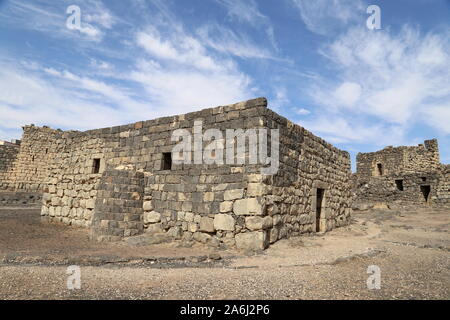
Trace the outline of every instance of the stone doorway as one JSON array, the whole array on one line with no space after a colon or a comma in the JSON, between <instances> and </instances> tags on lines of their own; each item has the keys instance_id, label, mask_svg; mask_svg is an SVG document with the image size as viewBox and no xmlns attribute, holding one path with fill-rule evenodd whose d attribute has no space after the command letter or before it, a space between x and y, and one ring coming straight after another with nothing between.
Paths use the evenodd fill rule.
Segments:
<instances>
[{"instance_id":1,"label":"stone doorway","mask_svg":"<svg viewBox=\"0 0 450 320\"><path fill-rule=\"evenodd\" d=\"M429 201L429 196L431 192L431 188L430 185L423 185L419 187L426 203L430 202Z\"/></svg>"},{"instance_id":2,"label":"stone doorway","mask_svg":"<svg viewBox=\"0 0 450 320\"><path fill-rule=\"evenodd\" d=\"M316 232L318 232L322 231L321 228L321 219L323 219L323 210L324 204L323 206L324 201L324 197L325 189L317 188L316 195Z\"/></svg>"}]
</instances>

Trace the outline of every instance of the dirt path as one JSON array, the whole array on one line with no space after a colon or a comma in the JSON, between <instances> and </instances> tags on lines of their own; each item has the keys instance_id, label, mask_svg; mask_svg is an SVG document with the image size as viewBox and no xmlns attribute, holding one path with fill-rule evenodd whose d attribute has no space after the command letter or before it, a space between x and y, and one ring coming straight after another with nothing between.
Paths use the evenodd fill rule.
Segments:
<instances>
[{"instance_id":1,"label":"dirt path","mask_svg":"<svg viewBox=\"0 0 450 320\"><path fill-rule=\"evenodd\" d=\"M117 244L96 244L88 241L86 230L69 228L64 226L42 225L32 210L0 210L0 257L0 299L229 299L450 299L450 210L419 210L401 213L393 211L374 211L354 215L354 223L350 226L334 230L324 235L306 236L280 241L261 254L249 256L242 252L217 250L199 246L184 248L176 244L163 244L143 246L133 246L125 243ZM66 269L70 262L81 262L81 290L68 290ZM366 269L371 265L377 265L381 271L381 290L368 290L366 282L369 276ZM222 259L218 260L213 254L220 254ZM69 254L72 261L65 260Z\"/></svg>"}]
</instances>

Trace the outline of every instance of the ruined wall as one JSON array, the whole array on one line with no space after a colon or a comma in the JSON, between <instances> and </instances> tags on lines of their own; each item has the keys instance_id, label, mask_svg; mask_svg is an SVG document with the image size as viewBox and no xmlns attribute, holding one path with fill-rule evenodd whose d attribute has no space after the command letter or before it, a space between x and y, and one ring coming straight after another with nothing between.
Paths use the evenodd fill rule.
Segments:
<instances>
[{"instance_id":1,"label":"ruined wall","mask_svg":"<svg viewBox=\"0 0 450 320\"><path fill-rule=\"evenodd\" d=\"M441 167L441 171L440 180L438 185L436 189L436 199L433 201L438 205L445 206L449 206L450 208L450 165L442 165Z\"/></svg>"},{"instance_id":2,"label":"ruined wall","mask_svg":"<svg viewBox=\"0 0 450 320\"><path fill-rule=\"evenodd\" d=\"M42 192L45 188L45 181L48 176L48 166L53 160L55 142L61 133L61 131L55 130L45 127L38 127L31 125L23 127L24 130L19 152L12 166L11 170L8 171L6 179L7 183L7 188L11 190L35 192Z\"/></svg>"},{"instance_id":3,"label":"ruined wall","mask_svg":"<svg viewBox=\"0 0 450 320\"><path fill-rule=\"evenodd\" d=\"M355 202L395 202L400 204L429 205L447 205L450 191L446 186L448 167L440 164L438 142L434 138L414 147L404 146L395 148L389 147L377 152L367 153L358 153L357 158L357 173L353 175L352 179L355 196ZM383 171L381 176L377 165L382 164Z\"/></svg>"},{"instance_id":4,"label":"ruined wall","mask_svg":"<svg viewBox=\"0 0 450 320\"><path fill-rule=\"evenodd\" d=\"M0 190L8 189L10 182L10 175L13 169L13 165L16 160L20 150L20 146L8 145L0 145Z\"/></svg>"},{"instance_id":5,"label":"ruined wall","mask_svg":"<svg viewBox=\"0 0 450 320\"><path fill-rule=\"evenodd\" d=\"M317 188L325 189L325 200L324 213L320 222L322 232L347 223L349 214L349 188L350 162L348 153L338 150L305 130L268 110L266 99L262 98L226 106L206 109L201 111L126 125L83 132L62 132L54 142L48 172L47 187L41 214L44 220L94 228L94 237L111 240L141 232L140 225L149 232L166 232L175 238L198 241L216 246L221 244L243 248L262 249L276 240L303 232L313 231L315 227L315 193ZM170 169L164 167L165 154L172 154L173 147L180 141L171 141L174 130L183 129L192 135L195 131L203 133L214 128L223 133L223 137L214 137L219 142L225 142L226 129L280 128L280 172L275 176L262 176L260 164L249 164L249 143L243 156L247 160L245 165L241 164L173 163ZM128 174L145 174L142 198L134 200L132 217L136 219L141 209L140 220L126 226L128 211L118 212L121 203L127 202L131 192L119 178L121 171L128 172L126 179L135 179ZM204 140L202 144L194 146L191 155L194 160L197 151L201 151L212 142ZM100 161L99 172L94 172L96 158ZM215 155L225 157L220 148L215 148ZM140 209L135 206L138 201L143 201ZM139 186L132 182L132 188Z\"/></svg>"},{"instance_id":6,"label":"ruined wall","mask_svg":"<svg viewBox=\"0 0 450 320\"><path fill-rule=\"evenodd\" d=\"M307 232L325 231L348 224L350 220L351 208L350 178L351 172L351 166L349 154L336 148L322 139L313 135L312 133L267 109L267 127L280 129L280 167L277 175L264 177L264 198L269 216L272 218L272 222L263 220L262 225L266 226L268 239L271 243L283 238ZM322 211L318 220L316 214L318 189L323 189Z\"/></svg>"},{"instance_id":7,"label":"ruined wall","mask_svg":"<svg viewBox=\"0 0 450 320\"><path fill-rule=\"evenodd\" d=\"M379 177L360 182L360 185L355 190L357 202L367 202L371 203L384 202L390 203L394 202L405 205L410 204L419 205L439 203L439 198L438 187L441 182L441 175L437 172L431 172L431 173L407 174ZM431 188L427 198L424 189L428 186Z\"/></svg>"},{"instance_id":8,"label":"ruined wall","mask_svg":"<svg viewBox=\"0 0 450 320\"><path fill-rule=\"evenodd\" d=\"M437 139L427 140L422 144L415 146L387 147L380 151L368 153L358 153L356 158L357 162L357 174L361 177L366 177L412 173L429 172L434 171L439 169L440 165L439 153ZM382 174L380 175L378 165L381 165Z\"/></svg>"},{"instance_id":9,"label":"ruined wall","mask_svg":"<svg viewBox=\"0 0 450 320\"><path fill-rule=\"evenodd\" d=\"M70 131L61 133L52 145L51 160L48 165L48 175L45 181L46 188L43 197L43 205L41 213L44 221L57 222L83 227L91 227L93 214L97 194L98 185L105 168L105 158L104 154L107 150L105 146L105 140L111 139L109 130L106 132L100 129L83 132ZM99 159L99 163L98 172L94 172L94 159Z\"/></svg>"}]
</instances>

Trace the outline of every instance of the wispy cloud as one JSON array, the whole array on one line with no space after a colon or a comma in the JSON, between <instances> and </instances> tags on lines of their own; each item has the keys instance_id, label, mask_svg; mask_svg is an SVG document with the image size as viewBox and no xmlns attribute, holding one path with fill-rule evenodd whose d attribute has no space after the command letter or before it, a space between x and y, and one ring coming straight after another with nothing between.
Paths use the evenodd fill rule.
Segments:
<instances>
[{"instance_id":1,"label":"wispy cloud","mask_svg":"<svg viewBox=\"0 0 450 320\"><path fill-rule=\"evenodd\" d=\"M307 28L313 32L322 35L334 35L337 31L347 27L349 23L357 21L358 17L361 21L361 26L363 26L365 22L364 16L360 14L365 12L363 2L360 0L316 0L312 1L308 0L290 0L294 6L298 9L301 17Z\"/></svg>"},{"instance_id":2,"label":"wispy cloud","mask_svg":"<svg viewBox=\"0 0 450 320\"><path fill-rule=\"evenodd\" d=\"M244 1L238 0L214 0L223 6L228 10L228 14L231 18L244 23L250 24L252 27L257 28L264 27L267 36L274 47L277 48L277 43L275 38L274 29L272 24L269 18L261 12L255 0L248 0Z\"/></svg>"},{"instance_id":3,"label":"wispy cloud","mask_svg":"<svg viewBox=\"0 0 450 320\"><path fill-rule=\"evenodd\" d=\"M53 1L39 0L33 2L16 0L9 0L2 9L2 23L12 26L44 33L50 37L79 40L87 40L99 42L104 38L104 29L110 29L119 19L112 14L104 5L101 1L88 0L84 1L76 0L66 0L55 2ZM66 11L70 5L78 5L81 10L81 25L79 29L75 30L71 30L66 27L66 21L69 16Z\"/></svg>"},{"instance_id":4,"label":"wispy cloud","mask_svg":"<svg viewBox=\"0 0 450 320\"><path fill-rule=\"evenodd\" d=\"M323 116L316 118L317 124L310 123L320 133L330 134L330 128L340 127L335 136L343 140L352 141L364 137L368 143L379 144L380 138L373 132L389 132L391 139L400 139L415 124L429 125L443 132L449 132L450 125L448 121L442 121L441 117L448 116L448 108L450 100L450 46L448 33L432 33L423 34L416 28L406 26L397 33L389 31L372 32L364 28L352 28L328 45L324 46L321 51L339 80L313 81L308 90L313 101L330 114L330 119L345 115L346 121L326 121ZM349 126L350 120L366 124L365 126ZM384 125L370 125L375 120Z\"/></svg>"}]
</instances>

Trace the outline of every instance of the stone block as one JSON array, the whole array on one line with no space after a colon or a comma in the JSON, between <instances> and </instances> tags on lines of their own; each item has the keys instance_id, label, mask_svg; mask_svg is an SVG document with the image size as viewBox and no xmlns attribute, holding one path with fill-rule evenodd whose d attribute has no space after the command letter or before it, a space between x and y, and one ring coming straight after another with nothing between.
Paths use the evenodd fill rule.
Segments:
<instances>
[{"instance_id":1,"label":"stone block","mask_svg":"<svg viewBox=\"0 0 450 320\"><path fill-rule=\"evenodd\" d=\"M268 237L266 231L255 231L253 232L240 233L235 236L236 248L244 250L264 250L268 245Z\"/></svg>"},{"instance_id":2,"label":"stone block","mask_svg":"<svg viewBox=\"0 0 450 320\"><path fill-rule=\"evenodd\" d=\"M242 189L237 189L233 190L226 190L224 193L224 199L225 201L232 200L241 199L243 198L244 190Z\"/></svg>"},{"instance_id":3,"label":"stone block","mask_svg":"<svg viewBox=\"0 0 450 320\"><path fill-rule=\"evenodd\" d=\"M234 214L239 215L263 215L264 213L263 206L257 198L249 198L247 199L243 199L235 201L233 205L233 210Z\"/></svg>"},{"instance_id":4,"label":"stone block","mask_svg":"<svg viewBox=\"0 0 450 320\"><path fill-rule=\"evenodd\" d=\"M143 210L146 211L152 211L154 209L152 201L145 201L143 204Z\"/></svg>"},{"instance_id":5,"label":"stone block","mask_svg":"<svg viewBox=\"0 0 450 320\"><path fill-rule=\"evenodd\" d=\"M200 231L212 233L213 232L215 232L214 224L214 220L212 218L206 217L201 217L200 224Z\"/></svg>"},{"instance_id":6,"label":"stone block","mask_svg":"<svg viewBox=\"0 0 450 320\"><path fill-rule=\"evenodd\" d=\"M160 213L155 211L150 211L152 212L146 212L143 214L143 218L144 224L153 223L157 223L161 221L161 215Z\"/></svg>"},{"instance_id":7,"label":"stone block","mask_svg":"<svg viewBox=\"0 0 450 320\"><path fill-rule=\"evenodd\" d=\"M270 228L274 225L273 224L272 218L268 216L266 217L254 216L250 216L252 217L246 217L245 220L245 224L248 229L253 231L254 230L265 230Z\"/></svg>"},{"instance_id":8,"label":"stone block","mask_svg":"<svg viewBox=\"0 0 450 320\"><path fill-rule=\"evenodd\" d=\"M233 202L231 201L225 201L220 203L220 212L222 213L231 212L233 208Z\"/></svg>"},{"instance_id":9,"label":"stone block","mask_svg":"<svg viewBox=\"0 0 450 320\"><path fill-rule=\"evenodd\" d=\"M231 215L225 214L216 214L214 218L214 227L216 230L233 231L235 230L235 220Z\"/></svg>"}]
</instances>

